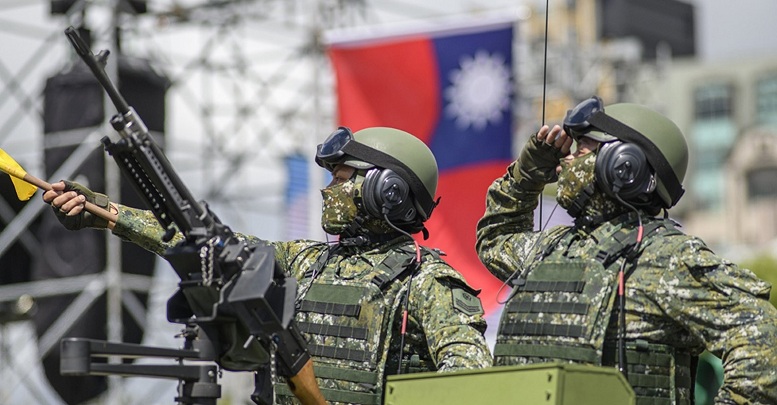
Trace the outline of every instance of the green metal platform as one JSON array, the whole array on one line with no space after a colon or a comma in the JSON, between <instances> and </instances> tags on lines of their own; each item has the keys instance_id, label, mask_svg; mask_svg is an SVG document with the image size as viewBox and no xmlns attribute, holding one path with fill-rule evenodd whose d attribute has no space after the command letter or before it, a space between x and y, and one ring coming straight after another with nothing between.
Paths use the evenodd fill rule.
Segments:
<instances>
[{"instance_id":1,"label":"green metal platform","mask_svg":"<svg viewBox=\"0 0 777 405\"><path fill-rule=\"evenodd\" d=\"M390 376L387 382L384 405L420 405L443 404L447 405L498 404L542 405L599 405L603 404L624 405L635 405L634 392L623 375L615 369L585 365L553 363L496 367L479 370L467 370L449 373L437 373L433 372Z\"/></svg>"}]
</instances>

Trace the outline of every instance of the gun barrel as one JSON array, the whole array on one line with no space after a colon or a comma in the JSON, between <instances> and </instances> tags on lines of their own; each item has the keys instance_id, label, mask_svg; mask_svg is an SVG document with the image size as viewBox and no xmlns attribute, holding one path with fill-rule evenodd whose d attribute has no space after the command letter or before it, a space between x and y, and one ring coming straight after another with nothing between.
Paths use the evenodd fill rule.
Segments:
<instances>
[{"instance_id":1,"label":"gun barrel","mask_svg":"<svg viewBox=\"0 0 777 405\"><path fill-rule=\"evenodd\" d=\"M102 86L106 91L109 97L117 109L122 114L129 112L130 106L126 101L113 84L107 75L104 70L104 64L109 52L104 50L100 55L99 61L92 52L89 46L80 36L74 27L69 26L65 31L66 36L76 51L93 73Z\"/></svg>"},{"instance_id":2,"label":"gun barrel","mask_svg":"<svg viewBox=\"0 0 777 405\"><path fill-rule=\"evenodd\" d=\"M65 33L68 39L71 43L75 49L77 53L81 56L87 55L91 52L88 46L80 37L77 31L74 27L70 26L65 29Z\"/></svg>"}]
</instances>

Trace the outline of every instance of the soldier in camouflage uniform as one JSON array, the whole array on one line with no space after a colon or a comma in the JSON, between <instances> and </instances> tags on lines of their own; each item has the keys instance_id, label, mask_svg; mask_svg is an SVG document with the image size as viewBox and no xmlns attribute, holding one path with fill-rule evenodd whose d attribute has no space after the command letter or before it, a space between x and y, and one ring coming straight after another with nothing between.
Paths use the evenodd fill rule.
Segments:
<instances>
[{"instance_id":1,"label":"soldier in camouflage uniform","mask_svg":"<svg viewBox=\"0 0 777 405\"><path fill-rule=\"evenodd\" d=\"M477 226L477 251L490 272L513 288L504 308L494 349L495 366L557 361L618 367L627 377L637 396L637 404L692 404L696 358L705 349L722 359L725 376L715 404L777 404L777 311L768 301L771 286L750 272L714 254L699 238L683 234L672 220L657 214L673 206L683 193L681 185L689 159L684 137L675 124L659 113L642 106L623 103L605 107L595 96L568 112L563 126L543 126L528 142L519 157L488 190L486 213ZM557 202L574 217L574 226L560 226L534 231L534 212L544 185L558 180ZM576 152L569 154L575 140Z\"/></svg>"},{"instance_id":2,"label":"soldier in camouflage uniform","mask_svg":"<svg viewBox=\"0 0 777 405\"><path fill-rule=\"evenodd\" d=\"M486 326L478 293L466 284L461 275L443 260L439 251L419 246L410 235L426 230L423 225L437 203L433 199L436 189L438 172L434 156L424 143L404 131L388 128L368 128L352 134L347 128L340 128L318 147L316 161L334 175L331 184L322 190L323 202L322 226L327 233L340 236L337 242L303 241L273 242L279 266L298 280L296 323L307 340L321 390L329 402L337 403L381 404L386 377L393 374L436 370L441 372L491 366L492 358L484 337ZM108 202L108 198L74 183L57 183L54 190L44 194L44 200L51 203L64 225L70 229L110 227L115 235L160 255L180 240L180 235L167 243L162 242L162 231L152 213ZM110 225L81 210L86 199L118 212L118 222ZM293 404L294 400L284 382L278 380L276 387L280 402ZM255 236L239 235L250 242L259 242Z\"/></svg>"}]
</instances>

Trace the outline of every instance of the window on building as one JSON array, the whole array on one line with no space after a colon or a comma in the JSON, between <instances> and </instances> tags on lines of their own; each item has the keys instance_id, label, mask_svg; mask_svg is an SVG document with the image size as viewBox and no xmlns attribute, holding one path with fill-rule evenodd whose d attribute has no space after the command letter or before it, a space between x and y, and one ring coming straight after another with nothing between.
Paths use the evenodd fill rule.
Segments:
<instances>
[{"instance_id":1,"label":"window on building","mask_svg":"<svg viewBox=\"0 0 777 405\"><path fill-rule=\"evenodd\" d=\"M724 193L723 169L726 159L736 137L736 125L731 118L719 119L697 120L688 133L689 147L692 148L691 153L694 158L692 170L694 174L690 181L690 188L694 196L694 200L700 209L716 209L722 206Z\"/></svg>"},{"instance_id":2,"label":"window on building","mask_svg":"<svg viewBox=\"0 0 777 405\"><path fill-rule=\"evenodd\" d=\"M777 167L768 167L750 170L747 174L748 197L751 199L770 198L777 198Z\"/></svg>"},{"instance_id":3,"label":"window on building","mask_svg":"<svg viewBox=\"0 0 777 405\"><path fill-rule=\"evenodd\" d=\"M713 120L717 119L728 118L733 115L732 86L726 83L708 83L697 88L694 95L695 120Z\"/></svg>"},{"instance_id":4,"label":"window on building","mask_svg":"<svg viewBox=\"0 0 777 405\"><path fill-rule=\"evenodd\" d=\"M775 73L757 81L756 86L757 86L756 91L757 96L756 105L757 106L756 117L759 124L768 125L777 125L777 73Z\"/></svg>"}]
</instances>

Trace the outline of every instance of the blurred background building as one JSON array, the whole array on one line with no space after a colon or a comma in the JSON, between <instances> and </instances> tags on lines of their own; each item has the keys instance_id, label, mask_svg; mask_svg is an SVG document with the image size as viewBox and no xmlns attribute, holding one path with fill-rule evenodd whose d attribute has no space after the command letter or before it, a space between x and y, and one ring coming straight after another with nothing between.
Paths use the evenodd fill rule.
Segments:
<instances>
[{"instance_id":1,"label":"blurred background building","mask_svg":"<svg viewBox=\"0 0 777 405\"><path fill-rule=\"evenodd\" d=\"M116 201L131 202L132 192L123 190L115 165L103 153L98 139L113 132L105 123L113 108L85 75L62 31L70 25L84 28L95 48L112 50L113 77L129 86L121 90L164 145L166 153L190 189L236 230L272 239L324 238L319 228L320 198L317 190L327 181L310 159L314 146L336 126L333 70L326 56L328 32L353 30L360 32L417 24L439 29L452 21L478 22L497 15L515 20L513 124L515 157L526 139L542 122L559 123L569 107L596 93L608 103L623 101L647 104L670 116L685 133L692 153L684 199L671 213L688 232L700 236L718 253L753 268L762 277L777 282L774 254L777 226L777 44L769 19L777 10L771 0L748 0L734 4L721 0L451 0L435 5L405 0L101 0L0 0L0 146L30 172L48 180L76 179L106 192ZM161 404L173 402L174 382L115 378L88 382L56 381L56 364L39 361L56 352L60 337L74 335L77 323L107 339L172 346L179 327L166 323L163 305L177 284L173 273L164 262L133 264L115 258L140 258L143 254L99 232L84 231L83 240L56 227L38 195L26 203L17 201L6 177L0 181L0 404L106 403ZM226 375L224 403L246 403L251 383L243 377ZM89 103L71 100L72 94L92 94ZM548 196L543 207L550 213L554 200ZM498 323L498 313L493 313L489 325Z\"/></svg>"}]
</instances>

